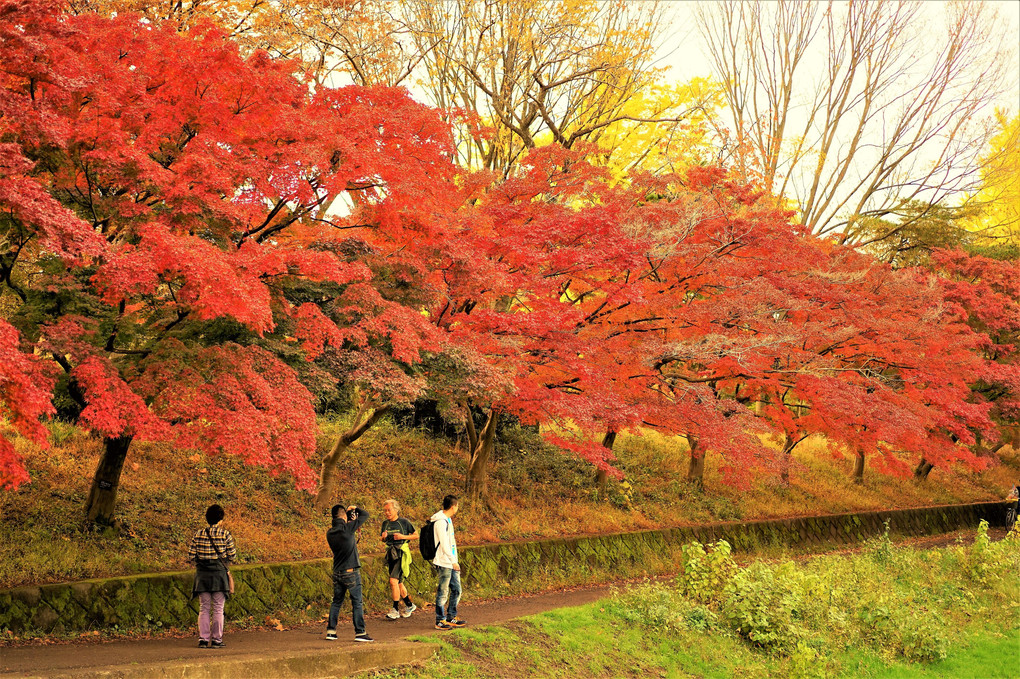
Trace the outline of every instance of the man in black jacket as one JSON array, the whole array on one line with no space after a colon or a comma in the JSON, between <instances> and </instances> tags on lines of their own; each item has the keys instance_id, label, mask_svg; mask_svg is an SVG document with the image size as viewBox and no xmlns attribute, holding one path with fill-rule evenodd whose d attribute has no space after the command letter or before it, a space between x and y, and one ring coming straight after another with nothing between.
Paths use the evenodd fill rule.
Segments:
<instances>
[{"instance_id":1,"label":"man in black jacket","mask_svg":"<svg viewBox=\"0 0 1020 679\"><path fill-rule=\"evenodd\" d=\"M327 541L333 553L333 578L334 594L329 613L326 640L337 640L336 630L340 608L348 591L352 604L352 618L357 642L370 642L374 640L366 633L363 609L362 588L356 531L370 518L368 512L356 506L350 506L344 512L341 504L336 504L331 510L332 526L327 533Z\"/></svg>"}]
</instances>

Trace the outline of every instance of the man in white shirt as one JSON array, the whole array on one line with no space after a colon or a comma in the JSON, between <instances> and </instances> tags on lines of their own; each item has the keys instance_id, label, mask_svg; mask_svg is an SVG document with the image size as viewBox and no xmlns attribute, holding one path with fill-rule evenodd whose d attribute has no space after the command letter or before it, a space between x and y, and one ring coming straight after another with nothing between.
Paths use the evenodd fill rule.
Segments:
<instances>
[{"instance_id":1,"label":"man in white shirt","mask_svg":"<svg viewBox=\"0 0 1020 679\"><path fill-rule=\"evenodd\" d=\"M453 524L452 520L459 508L457 496L447 495L443 501L443 510L435 513L431 518L434 523L436 552L433 563L438 573L438 582L435 606L436 620L435 628L442 631L465 626L465 622L457 617L457 607L461 593L460 570Z\"/></svg>"}]
</instances>

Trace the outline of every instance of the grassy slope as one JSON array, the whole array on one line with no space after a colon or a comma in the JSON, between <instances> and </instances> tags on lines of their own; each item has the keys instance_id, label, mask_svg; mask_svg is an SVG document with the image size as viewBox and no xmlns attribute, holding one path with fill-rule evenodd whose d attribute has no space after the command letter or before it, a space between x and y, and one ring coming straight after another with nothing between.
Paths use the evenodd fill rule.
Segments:
<instances>
[{"instance_id":1,"label":"grassy slope","mask_svg":"<svg viewBox=\"0 0 1020 679\"><path fill-rule=\"evenodd\" d=\"M936 677L987 679L1013 677L1020 652L1020 625L1016 618L1019 582L1015 541L992 554L993 569L984 581L975 579L968 569L970 548L952 547L928 550L895 547L892 557L881 558L876 552L823 556L797 562L794 568L817 579L809 584L813 596L837 599L832 605L843 614L843 620L833 621L829 610L818 618L800 607L804 642L796 647L804 657L759 648L725 627L693 628L677 621L685 619L684 598L654 585L579 607L558 609L497 626L462 630L439 637L442 647L439 656L416 668L405 668L373 675L407 679L489 677L746 677L840 677L898 679ZM945 658L921 662L904 659L898 629L914 629L918 624L924 635L937 634L944 642ZM906 627L872 627L858 616L878 603L902 613ZM863 572L876 591L848 593L840 591L851 572ZM671 597L672 605L664 611L663 596ZM924 583L937 584L924 591Z\"/></svg>"},{"instance_id":2,"label":"grassy slope","mask_svg":"<svg viewBox=\"0 0 1020 679\"><path fill-rule=\"evenodd\" d=\"M524 677L651 677L723 679L738 677L749 679L799 676L786 659L754 651L736 637L695 633L664 634L626 622L602 602L576 608L560 609L499 626L459 631L441 639L443 647L437 657L420 667L370 675L406 679L469 679L475 677L511 678ZM836 667L820 668L817 676L882 679L925 679L930 678L1009 679L1015 676L1020 628L1011 623L1000 630L982 631L971 625L944 661L928 665L884 657L874 652L850 654L838 657Z\"/></svg>"},{"instance_id":3,"label":"grassy slope","mask_svg":"<svg viewBox=\"0 0 1020 679\"><path fill-rule=\"evenodd\" d=\"M879 679L943 679L947 677L983 679L1011 679L1016 676L1016 668L1020 655L1020 630L1013 621L1005 620L999 629L969 632L959 648L955 649L947 659L934 665L912 665L900 662L889 663L876 654L870 653L851 656L846 659L847 667L846 675Z\"/></svg>"},{"instance_id":4,"label":"grassy slope","mask_svg":"<svg viewBox=\"0 0 1020 679\"><path fill-rule=\"evenodd\" d=\"M294 489L290 479L243 466L238 460L178 453L161 444L135 444L129 455L121 485L119 514L125 526L120 535L94 535L81 530L82 506L99 453L99 445L67 425L54 424L52 448L42 451L24 441L16 442L31 470L33 482L14 493L0 491L0 587L119 574L184 568L183 552L207 505L217 501L228 510L227 524L238 540L242 561L274 561L327 556L323 536L328 520L311 509L309 495ZM1020 472L1020 455L1006 454L1006 464L978 473L936 469L926 484L870 473L863 487L848 483L849 461L835 459L819 445L801 445L790 488L778 488L772 478L762 477L741 488L723 485L715 459L709 458L705 493L691 491L682 480L686 469L686 448L657 434L619 439L617 449L628 485L613 483L606 501L596 499L590 466L551 452L526 433L512 431L498 444L490 480L489 507L464 504L457 523L461 544L659 527L678 524L982 500L1002 497ZM461 488L466 458L460 447L382 422L351 449L341 468L340 498L361 504L379 517L383 499L399 498L408 516L418 523L434 512L439 498ZM319 452L325 452L341 424L323 421ZM362 553L372 551L375 543L369 531L362 540Z\"/></svg>"}]
</instances>

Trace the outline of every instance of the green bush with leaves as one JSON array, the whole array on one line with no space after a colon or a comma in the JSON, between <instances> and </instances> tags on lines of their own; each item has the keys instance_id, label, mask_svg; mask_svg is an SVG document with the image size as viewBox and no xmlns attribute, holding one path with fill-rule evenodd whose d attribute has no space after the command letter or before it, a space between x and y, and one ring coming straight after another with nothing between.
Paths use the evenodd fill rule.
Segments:
<instances>
[{"instance_id":1,"label":"green bush with leaves","mask_svg":"<svg viewBox=\"0 0 1020 679\"><path fill-rule=\"evenodd\" d=\"M858 618L862 639L872 647L917 662L935 662L945 658L949 644L948 625L944 618L936 612L928 609L920 610L882 596L878 601L866 601L858 612Z\"/></svg>"},{"instance_id":2,"label":"green bush with leaves","mask_svg":"<svg viewBox=\"0 0 1020 679\"><path fill-rule=\"evenodd\" d=\"M937 663L947 658L955 644L962 644L963 629L979 620L995 620L994 626L1013 625L1020 580L1020 533L1015 531L1001 541L991 541L987 523L981 522L973 545L924 550L894 546L887 534L868 542L859 554L821 556L796 562L772 563L757 561L746 566L736 562L726 541L705 546L696 542L683 547L682 568L673 586L647 585L616 596L624 619L667 633L697 632L741 638L750 648L784 660L794 676L829 676L838 656L864 651L917 663Z\"/></svg>"},{"instance_id":3,"label":"green bush with leaves","mask_svg":"<svg viewBox=\"0 0 1020 679\"><path fill-rule=\"evenodd\" d=\"M758 647L788 653L802 641L806 642L810 635L807 623L813 611L808 603L816 578L797 569L790 563L776 567L757 561L750 566L738 570L726 588L726 596L721 605L722 616L731 629Z\"/></svg>"},{"instance_id":4,"label":"green bush with leaves","mask_svg":"<svg viewBox=\"0 0 1020 679\"><path fill-rule=\"evenodd\" d=\"M908 660L919 662L936 662L946 658L950 642L945 621L935 614L928 614L922 617L907 615L901 616L896 635L897 652Z\"/></svg>"},{"instance_id":5,"label":"green bush with leaves","mask_svg":"<svg viewBox=\"0 0 1020 679\"><path fill-rule=\"evenodd\" d=\"M982 520L979 525L976 538L971 547L968 557L968 571L971 577L981 582L986 582L995 569L997 562L996 557L996 550L992 549L988 533L988 525L987 521Z\"/></svg>"},{"instance_id":6,"label":"green bush with leaves","mask_svg":"<svg viewBox=\"0 0 1020 679\"><path fill-rule=\"evenodd\" d=\"M677 600L672 591L657 585L643 585L629 590L626 595L617 595L623 604L619 609L621 617L627 622L644 626L656 631L667 631L685 628L684 621Z\"/></svg>"},{"instance_id":7,"label":"green bush with leaves","mask_svg":"<svg viewBox=\"0 0 1020 679\"><path fill-rule=\"evenodd\" d=\"M682 546L682 568L677 577L677 584L681 594L700 603L719 602L724 595L724 587L730 583L738 567L732 555L732 547L727 541L722 540L706 547L697 541Z\"/></svg>"},{"instance_id":8,"label":"green bush with leaves","mask_svg":"<svg viewBox=\"0 0 1020 679\"><path fill-rule=\"evenodd\" d=\"M866 546L870 552L875 561L882 564L888 564L893 560L895 553L894 546L890 537L890 523L887 518L883 523L884 529L881 535L866 542Z\"/></svg>"}]
</instances>

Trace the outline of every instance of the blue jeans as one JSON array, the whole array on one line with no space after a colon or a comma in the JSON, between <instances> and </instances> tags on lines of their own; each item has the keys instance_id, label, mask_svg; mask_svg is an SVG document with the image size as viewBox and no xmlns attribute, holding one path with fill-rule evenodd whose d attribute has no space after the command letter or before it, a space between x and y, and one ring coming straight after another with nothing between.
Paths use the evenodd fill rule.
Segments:
<instances>
[{"instance_id":1,"label":"blue jeans","mask_svg":"<svg viewBox=\"0 0 1020 679\"><path fill-rule=\"evenodd\" d=\"M438 584L435 605L436 621L445 620L449 621L457 618L457 607L461 593L460 573L451 568L437 567L438 573Z\"/></svg>"},{"instance_id":2,"label":"blue jeans","mask_svg":"<svg viewBox=\"0 0 1020 679\"><path fill-rule=\"evenodd\" d=\"M329 613L327 629L335 632L337 625L339 612L345 596L349 591L352 604L352 619L356 635L365 634L366 630L363 610L362 581L359 569L349 572L333 573L333 598Z\"/></svg>"}]
</instances>

